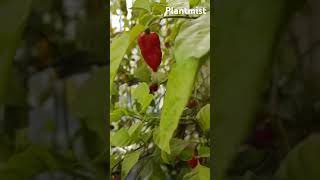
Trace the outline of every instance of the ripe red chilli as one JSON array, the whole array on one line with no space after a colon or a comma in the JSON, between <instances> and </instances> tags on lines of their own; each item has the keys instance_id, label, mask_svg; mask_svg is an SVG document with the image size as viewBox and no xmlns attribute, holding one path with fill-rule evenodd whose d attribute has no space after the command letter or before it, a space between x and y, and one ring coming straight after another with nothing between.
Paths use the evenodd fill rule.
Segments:
<instances>
[{"instance_id":1,"label":"ripe red chilli","mask_svg":"<svg viewBox=\"0 0 320 180\"><path fill-rule=\"evenodd\" d=\"M191 160L188 160L187 163L189 166L190 167L193 169L197 166L199 162L198 158L194 155L193 155Z\"/></svg>"},{"instance_id":2,"label":"ripe red chilli","mask_svg":"<svg viewBox=\"0 0 320 180\"><path fill-rule=\"evenodd\" d=\"M150 32L150 31L148 28L146 31L141 33L138 38L138 44L141 51L141 53L144 59L147 64L152 70L153 72L157 72L158 68L161 63L162 53L160 45L160 40L158 35L154 32Z\"/></svg>"}]
</instances>

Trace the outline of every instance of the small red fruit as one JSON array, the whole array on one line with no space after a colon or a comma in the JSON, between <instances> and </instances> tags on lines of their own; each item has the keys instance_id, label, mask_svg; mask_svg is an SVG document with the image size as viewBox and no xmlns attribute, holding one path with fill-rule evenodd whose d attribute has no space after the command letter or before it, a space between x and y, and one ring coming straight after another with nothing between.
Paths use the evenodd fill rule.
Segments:
<instances>
[{"instance_id":1,"label":"small red fruit","mask_svg":"<svg viewBox=\"0 0 320 180\"><path fill-rule=\"evenodd\" d=\"M158 84L154 83L156 84L152 84L149 86L150 94L152 94L158 90Z\"/></svg>"},{"instance_id":2,"label":"small red fruit","mask_svg":"<svg viewBox=\"0 0 320 180\"><path fill-rule=\"evenodd\" d=\"M154 32L150 32L150 31L148 28L147 30L139 35L138 40L138 44L140 48L142 56L147 64L152 70L153 72L157 72L158 68L161 63L162 53L160 45L160 40L158 35Z\"/></svg>"},{"instance_id":3,"label":"small red fruit","mask_svg":"<svg viewBox=\"0 0 320 180\"><path fill-rule=\"evenodd\" d=\"M191 160L188 160L187 163L189 166L190 167L193 169L199 164L199 162L198 158L194 155L193 155Z\"/></svg>"},{"instance_id":4,"label":"small red fruit","mask_svg":"<svg viewBox=\"0 0 320 180\"><path fill-rule=\"evenodd\" d=\"M111 179L114 180L121 180L119 176L115 176Z\"/></svg>"},{"instance_id":5,"label":"small red fruit","mask_svg":"<svg viewBox=\"0 0 320 180\"><path fill-rule=\"evenodd\" d=\"M198 104L196 100L192 98L192 99L189 100L187 106L187 107L191 109L197 106Z\"/></svg>"}]
</instances>

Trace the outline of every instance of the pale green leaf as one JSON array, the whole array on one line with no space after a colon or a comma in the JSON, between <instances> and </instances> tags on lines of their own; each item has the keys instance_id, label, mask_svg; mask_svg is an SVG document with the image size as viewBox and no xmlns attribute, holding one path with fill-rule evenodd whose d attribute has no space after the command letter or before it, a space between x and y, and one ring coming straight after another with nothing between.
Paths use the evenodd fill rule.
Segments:
<instances>
[{"instance_id":1,"label":"pale green leaf","mask_svg":"<svg viewBox=\"0 0 320 180\"><path fill-rule=\"evenodd\" d=\"M130 32L125 32L113 39L112 42L110 49L110 93L112 93L113 88L113 83L117 72L121 62L128 49L132 43L136 42L136 40L140 32L144 31L144 26L140 25L136 25L136 26L132 28Z\"/></svg>"},{"instance_id":2,"label":"pale green leaf","mask_svg":"<svg viewBox=\"0 0 320 180\"><path fill-rule=\"evenodd\" d=\"M135 9L133 8L138 9L143 9L149 11L151 11L151 7L150 2L149 0L135 0L133 5L132 8Z\"/></svg>"},{"instance_id":3,"label":"pale green leaf","mask_svg":"<svg viewBox=\"0 0 320 180\"><path fill-rule=\"evenodd\" d=\"M167 1L168 3L168 7L172 7L176 9L183 8L189 8L189 1L187 0L169 0Z\"/></svg>"},{"instance_id":4,"label":"pale green leaf","mask_svg":"<svg viewBox=\"0 0 320 180\"><path fill-rule=\"evenodd\" d=\"M110 123L115 122L120 120L120 119L124 114L123 110L121 109L116 109L110 113Z\"/></svg>"},{"instance_id":5,"label":"pale green leaf","mask_svg":"<svg viewBox=\"0 0 320 180\"><path fill-rule=\"evenodd\" d=\"M204 15L194 20L186 21L186 22L182 24L181 28L175 40L175 46L174 53L175 57L177 60L177 62L188 60L192 58L200 58L208 53L210 49L210 15L209 13L206 15Z\"/></svg>"},{"instance_id":6,"label":"pale green leaf","mask_svg":"<svg viewBox=\"0 0 320 180\"><path fill-rule=\"evenodd\" d=\"M198 121L199 119L199 124L201 128L205 131L206 131L210 129L210 104L208 104L201 108L202 109L198 112L197 117Z\"/></svg>"},{"instance_id":7,"label":"pale green leaf","mask_svg":"<svg viewBox=\"0 0 320 180\"><path fill-rule=\"evenodd\" d=\"M141 112L144 112L151 102L153 98L153 95L149 94L149 86L145 83L140 83L137 87L132 90L132 95L133 99L136 99L141 105Z\"/></svg>"},{"instance_id":8,"label":"pale green leaf","mask_svg":"<svg viewBox=\"0 0 320 180\"><path fill-rule=\"evenodd\" d=\"M130 136L128 132L128 129L122 128L121 129L117 131L113 134L110 137L110 143L112 146L116 146L121 147L126 146L130 144L131 140Z\"/></svg>"},{"instance_id":9,"label":"pale green leaf","mask_svg":"<svg viewBox=\"0 0 320 180\"><path fill-rule=\"evenodd\" d=\"M187 103L192 92L193 87L196 75L198 70L199 64L199 60L195 59L191 59L189 60L183 62L185 63L177 64L173 68L169 75L167 86L167 91L164 99L164 103L161 115L159 133L156 138L156 142L159 147L163 150L170 154L170 150L169 143L172 136L174 132L178 125L180 117Z\"/></svg>"}]
</instances>

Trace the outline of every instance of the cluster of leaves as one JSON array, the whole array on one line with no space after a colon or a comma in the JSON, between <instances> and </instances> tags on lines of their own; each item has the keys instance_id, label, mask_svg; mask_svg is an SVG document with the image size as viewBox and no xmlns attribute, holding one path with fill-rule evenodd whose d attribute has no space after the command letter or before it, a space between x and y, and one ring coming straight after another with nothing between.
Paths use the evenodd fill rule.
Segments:
<instances>
[{"instance_id":1,"label":"cluster of leaves","mask_svg":"<svg viewBox=\"0 0 320 180\"><path fill-rule=\"evenodd\" d=\"M113 178L144 179L210 179L209 167L210 155L209 149L210 145L209 137L210 123L210 63L209 59L210 45L210 13L199 16L183 16L172 18L164 17L165 6L177 7L203 6L209 9L209 1L163 1L135 0L132 7L132 17L127 18L127 9L124 1L111 1L111 13L122 20L120 31L112 24L111 28L110 85L110 123L112 130L110 136L110 167ZM137 36L147 28L159 34L163 53L162 62L158 71L154 73L146 66L137 46ZM186 163L196 157L199 164L193 169ZM158 85L159 89L148 89L154 84Z\"/></svg>"},{"instance_id":2,"label":"cluster of leaves","mask_svg":"<svg viewBox=\"0 0 320 180\"><path fill-rule=\"evenodd\" d=\"M0 36L1 40L0 47L0 118L1 122L0 135L1 146L0 171L0 179L32 179L41 175L50 175L60 174L64 178L93 179L104 179L106 175L105 167L106 163L104 156L106 150L105 111L107 97L106 92L107 68L99 66L106 65L104 44L103 43L105 22L103 18L105 13L102 1L88 1L88 7L84 7L85 16L79 17L75 15L71 18L66 15L62 1L48 0L29 0L21 2L14 0L12 1L1 1L0 7L2 26ZM63 118L58 115L47 116L50 120L40 117L33 118L28 115L44 106L51 98L56 102L63 102L56 107L51 107L48 114L62 111L70 116ZM42 88L31 83L34 77L48 77L47 87ZM67 124L76 124L78 128L65 127L64 138L60 139L55 139L59 132L61 136L61 126L59 122ZM88 78L82 80L80 89L71 78L79 74L85 74ZM74 35L68 35L65 26L71 20L76 23ZM37 139L29 135L34 133L34 122L41 124L41 129L37 129ZM58 93L54 86L59 83L63 85L65 91ZM46 137L53 137L40 143ZM83 145L77 146L81 141Z\"/></svg>"}]
</instances>

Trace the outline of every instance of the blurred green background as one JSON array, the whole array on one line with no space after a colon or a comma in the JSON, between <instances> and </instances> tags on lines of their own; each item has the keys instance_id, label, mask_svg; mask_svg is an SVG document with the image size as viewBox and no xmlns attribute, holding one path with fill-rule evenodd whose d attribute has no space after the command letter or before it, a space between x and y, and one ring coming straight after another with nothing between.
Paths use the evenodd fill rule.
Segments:
<instances>
[{"instance_id":1,"label":"blurred green background","mask_svg":"<svg viewBox=\"0 0 320 180\"><path fill-rule=\"evenodd\" d=\"M2 24L0 30L0 163L0 179L20 180L64 179L68 180L83 179L106 179L107 174L106 161L106 128L107 76L108 53L107 48L108 42L107 35L106 2L99 0L28 0L24 1L16 0L1 0L0 5L0 17Z\"/></svg>"}]
</instances>

